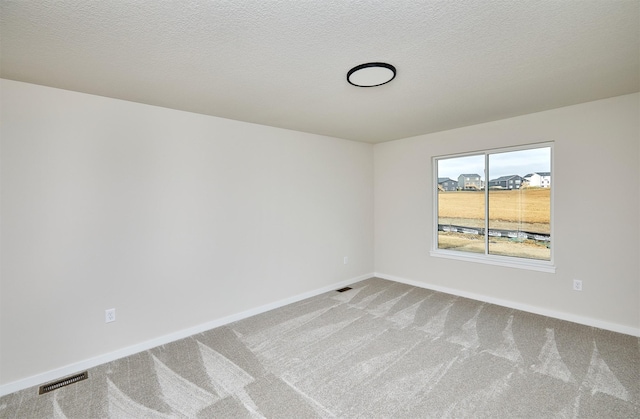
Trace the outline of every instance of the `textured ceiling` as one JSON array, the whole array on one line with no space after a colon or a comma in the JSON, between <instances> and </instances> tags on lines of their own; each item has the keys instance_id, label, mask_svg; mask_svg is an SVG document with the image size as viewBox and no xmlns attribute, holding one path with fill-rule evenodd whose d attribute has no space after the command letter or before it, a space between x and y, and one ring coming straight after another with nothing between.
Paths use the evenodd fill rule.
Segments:
<instances>
[{"instance_id":1,"label":"textured ceiling","mask_svg":"<svg viewBox=\"0 0 640 419\"><path fill-rule=\"evenodd\" d=\"M90 1L0 0L0 75L5 78L232 119L373 143L444 130L634 92L640 91L640 0L466 1L281 0L189 1L126 0ZM398 68L397 78L389 84L373 88L357 88L347 83L345 74L352 66L371 61L387 61Z\"/></svg>"}]
</instances>

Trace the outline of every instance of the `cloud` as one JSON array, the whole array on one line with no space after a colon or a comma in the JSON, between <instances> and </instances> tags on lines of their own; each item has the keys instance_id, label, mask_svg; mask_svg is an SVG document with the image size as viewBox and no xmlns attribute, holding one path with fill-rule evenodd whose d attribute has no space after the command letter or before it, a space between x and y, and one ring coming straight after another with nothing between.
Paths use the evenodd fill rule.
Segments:
<instances>
[{"instance_id":1,"label":"cloud","mask_svg":"<svg viewBox=\"0 0 640 419\"><path fill-rule=\"evenodd\" d=\"M550 172L550 147L540 148L489 154L489 179L493 179L507 175L515 175L524 176L533 172ZM465 173L478 173L484 181L485 179L484 164L484 154L477 155L449 158L438 160L438 177L448 177L457 181L459 175Z\"/></svg>"}]
</instances>

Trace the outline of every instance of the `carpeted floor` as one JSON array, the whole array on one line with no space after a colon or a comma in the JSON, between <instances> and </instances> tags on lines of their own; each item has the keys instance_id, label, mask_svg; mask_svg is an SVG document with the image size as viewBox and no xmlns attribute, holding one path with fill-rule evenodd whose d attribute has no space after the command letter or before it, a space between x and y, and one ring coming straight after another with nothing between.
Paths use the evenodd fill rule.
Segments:
<instances>
[{"instance_id":1,"label":"carpeted floor","mask_svg":"<svg viewBox=\"0 0 640 419\"><path fill-rule=\"evenodd\" d=\"M640 418L640 339L379 279L374 278L352 285L353 289L343 293L331 292L91 369L89 379L40 396L34 387L0 398L0 418L77 418L120 417L139 418L195 417L208 418L278 417L295 418L328 417L348 418L501 417L549 417Z\"/></svg>"}]
</instances>

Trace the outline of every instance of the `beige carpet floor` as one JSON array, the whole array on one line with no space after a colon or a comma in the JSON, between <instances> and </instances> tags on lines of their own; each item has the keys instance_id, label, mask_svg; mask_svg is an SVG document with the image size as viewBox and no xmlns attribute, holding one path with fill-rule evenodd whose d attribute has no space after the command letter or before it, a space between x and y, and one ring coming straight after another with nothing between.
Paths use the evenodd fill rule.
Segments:
<instances>
[{"instance_id":1,"label":"beige carpet floor","mask_svg":"<svg viewBox=\"0 0 640 419\"><path fill-rule=\"evenodd\" d=\"M344 293L330 292L88 370L90 379L39 396L35 387L0 398L0 418L176 418L241 418L248 417L289 418L335 417L342 418L392 418L464 417L536 418L545 417L640 418L640 342L639 338L562 321L380 279L374 278L352 285L353 289Z\"/></svg>"}]
</instances>

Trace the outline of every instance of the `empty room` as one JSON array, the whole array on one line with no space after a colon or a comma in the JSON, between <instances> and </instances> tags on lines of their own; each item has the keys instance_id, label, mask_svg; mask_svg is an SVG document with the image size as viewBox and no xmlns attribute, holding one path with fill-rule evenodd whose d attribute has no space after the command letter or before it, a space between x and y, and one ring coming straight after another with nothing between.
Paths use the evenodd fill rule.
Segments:
<instances>
[{"instance_id":1,"label":"empty room","mask_svg":"<svg viewBox=\"0 0 640 419\"><path fill-rule=\"evenodd\" d=\"M5 418L464 418L625 418L640 417L640 0L283 1L0 0L0 417Z\"/></svg>"}]
</instances>

